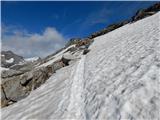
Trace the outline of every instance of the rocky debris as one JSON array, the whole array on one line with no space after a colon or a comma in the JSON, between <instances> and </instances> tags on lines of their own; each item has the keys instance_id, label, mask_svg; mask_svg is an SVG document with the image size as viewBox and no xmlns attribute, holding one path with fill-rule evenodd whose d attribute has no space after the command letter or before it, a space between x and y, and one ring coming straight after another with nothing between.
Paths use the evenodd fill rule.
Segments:
<instances>
[{"instance_id":1,"label":"rocky debris","mask_svg":"<svg viewBox=\"0 0 160 120\"><path fill-rule=\"evenodd\" d=\"M26 62L22 64L16 64L10 67L10 69L21 71L25 72L33 70L35 66L41 62L41 60L37 60L39 61L30 62Z\"/></svg>"},{"instance_id":2,"label":"rocky debris","mask_svg":"<svg viewBox=\"0 0 160 120\"><path fill-rule=\"evenodd\" d=\"M144 18L152 15L159 11L160 11L160 2L157 3L150 7L146 9L142 9L137 11L135 15L133 16L131 21L134 22L136 21Z\"/></svg>"},{"instance_id":3,"label":"rocky debris","mask_svg":"<svg viewBox=\"0 0 160 120\"><path fill-rule=\"evenodd\" d=\"M70 46L71 45L76 44L80 41L82 41L82 39L80 38L71 38L66 45L66 47Z\"/></svg>"},{"instance_id":4,"label":"rocky debris","mask_svg":"<svg viewBox=\"0 0 160 120\"><path fill-rule=\"evenodd\" d=\"M146 12L146 11L142 9L142 10L137 11L137 12L132 18L132 22L134 22L138 20L142 19L151 15L155 14L155 12Z\"/></svg>"},{"instance_id":5,"label":"rocky debris","mask_svg":"<svg viewBox=\"0 0 160 120\"><path fill-rule=\"evenodd\" d=\"M131 21L128 20L126 20L119 23L113 24L112 24L102 30L98 32L96 32L90 35L89 38L92 39L99 36L103 35L116 29L124 25L129 23Z\"/></svg>"},{"instance_id":6,"label":"rocky debris","mask_svg":"<svg viewBox=\"0 0 160 120\"><path fill-rule=\"evenodd\" d=\"M24 62L24 58L21 56L17 55L11 51L2 51L1 54L1 66L7 68L11 66L16 64L23 63Z\"/></svg>"},{"instance_id":7,"label":"rocky debris","mask_svg":"<svg viewBox=\"0 0 160 120\"><path fill-rule=\"evenodd\" d=\"M75 47L70 47L72 48L66 49L68 50L64 52L67 53L69 52L73 54L77 52L78 51L82 51L87 50L89 46L90 46L93 41L94 40L89 38L86 38L82 39L80 41L80 38L77 42L76 40ZM72 58L71 57L71 59L72 59Z\"/></svg>"},{"instance_id":8,"label":"rocky debris","mask_svg":"<svg viewBox=\"0 0 160 120\"><path fill-rule=\"evenodd\" d=\"M19 75L15 75L11 77L3 78L2 79L1 88L1 92L3 96L1 98L2 103L2 107L9 105L10 101L18 101L24 98L29 95L29 93L33 90L37 88L42 84L52 75L54 71L48 67L43 67L41 68L32 70L32 71L24 73Z\"/></svg>"},{"instance_id":9,"label":"rocky debris","mask_svg":"<svg viewBox=\"0 0 160 120\"><path fill-rule=\"evenodd\" d=\"M20 100L28 96L32 90L36 89L37 88L41 85L54 73L59 69L68 65L69 65L69 61L71 60L64 57L63 57L59 60L58 60L51 64L45 67L34 68L34 69L27 72L15 70L12 69L7 71L2 71L2 75L1 92L2 95L1 100L1 107L4 107L14 103L15 102Z\"/></svg>"},{"instance_id":10,"label":"rocky debris","mask_svg":"<svg viewBox=\"0 0 160 120\"><path fill-rule=\"evenodd\" d=\"M61 59L56 61L52 64L47 66L50 70L51 72L52 70L52 73L56 72L58 70L63 67L67 66L68 64L67 63L69 62L66 62L70 60L63 58L61 58Z\"/></svg>"},{"instance_id":11,"label":"rocky debris","mask_svg":"<svg viewBox=\"0 0 160 120\"><path fill-rule=\"evenodd\" d=\"M93 39L87 38L83 39L82 40L77 42L76 45L76 47L86 46L87 48L93 41Z\"/></svg>"}]
</instances>

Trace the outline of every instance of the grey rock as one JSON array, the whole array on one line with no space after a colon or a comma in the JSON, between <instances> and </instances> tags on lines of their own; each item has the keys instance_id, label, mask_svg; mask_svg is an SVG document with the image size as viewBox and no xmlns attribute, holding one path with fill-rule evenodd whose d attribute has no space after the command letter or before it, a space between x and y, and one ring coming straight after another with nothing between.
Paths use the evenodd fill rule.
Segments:
<instances>
[{"instance_id":1,"label":"grey rock","mask_svg":"<svg viewBox=\"0 0 160 120\"><path fill-rule=\"evenodd\" d=\"M68 62L68 60L64 58L62 59L57 61L50 65L46 67L34 68L33 70L26 72L19 71L13 70L4 71L2 74L1 93L2 94L1 99L2 103L1 107L3 107L8 106L8 105L20 100L28 96L32 90L36 89L44 83L55 71L65 66Z\"/></svg>"},{"instance_id":2,"label":"grey rock","mask_svg":"<svg viewBox=\"0 0 160 120\"><path fill-rule=\"evenodd\" d=\"M83 55L86 55L90 50L89 49L85 49L83 52Z\"/></svg>"},{"instance_id":3,"label":"grey rock","mask_svg":"<svg viewBox=\"0 0 160 120\"><path fill-rule=\"evenodd\" d=\"M9 77L17 76L23 74L23 72L21 71L10 69L11 70L3 71L1 73L1 77L4 78L8 78L6 77L10 78Z\"/></svg>"}]
</instances>

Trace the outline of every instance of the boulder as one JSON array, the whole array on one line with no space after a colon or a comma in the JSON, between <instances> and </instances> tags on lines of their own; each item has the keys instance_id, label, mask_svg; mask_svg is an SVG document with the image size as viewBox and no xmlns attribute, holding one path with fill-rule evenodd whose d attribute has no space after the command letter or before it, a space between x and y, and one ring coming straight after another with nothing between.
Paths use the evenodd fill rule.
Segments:
<instances>
[{"instance_id":1,"label":"boulder","mask_svg":"<svg viewBox=\"0 0 160 120\"><path fill-rule=\"evenodd\" d=\"M68 66L70 61L72 60L67 58L66 58L63 56L61 60L64 65L67 66Z\"/></svg>"},{"instance_id":2,"label":"boulder","mask_svg":"<svg viewBox=\"0 0 160 120\"><path fill-rule=\"evenodd\" d=\"M6 78L2 78L1 88L2 94L1 100L3 104L2 106L6 106L10 103L8 102L18 101L27 96L28 96L31 91L31 90L35 89L45 82L49 77L49 71L48 73L47 68L41 68L39 69L24 73L25 74L13 74L15 75L11 77L11 76ZM2 89L3 87L3 91Z\"/></svg>"},{"instance_id":3,"label":"boulder","mask_svg":"<svg viewBox=\"0 0 160 120\"><path fill-rule=\"evenodd\" d=\"M1 91L2 96L1 97L2 104L1 107L4 107L9 105L24 98L29 95L31 91L41 86L55 71L67 65L69 65L69 62L70 60L63 57L61 60L58 60L52 64L45 67L42 67L36 68L32 70L27 72L23 72L14 70L9 70L2 73Z\"/></svg>"},{"instance_id":4,"label":"boulder","mask_svg":"<svg viewBox=\"0 0 160 120\"><path fill-rule=\"evenodd\" d=\"M6 70L1 72L1 78L7 78L20 75L24 73L24 72L16 70L10 69L8 70Z\"/></svg>"},{"instance_id":5,"label":"boulder","mask_svg":"<svg viewBox=\"0 0 160 120\"><path fill-rule=\"evenodd\" d=\"M85 49L83 52L83 55L86 55L90 50L89 49Z\"/></svg>"}]
</instances>

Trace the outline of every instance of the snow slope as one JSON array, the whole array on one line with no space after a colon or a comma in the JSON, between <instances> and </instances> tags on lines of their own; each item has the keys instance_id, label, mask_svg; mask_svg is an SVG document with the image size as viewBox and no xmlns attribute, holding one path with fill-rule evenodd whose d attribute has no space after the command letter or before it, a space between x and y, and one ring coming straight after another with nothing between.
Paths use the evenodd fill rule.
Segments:
<instances>
[{"instance_id":1,"label":"snow slope","mask_svg":"<svg viewBox=\"0 0 160 120\"><path fill-rule=\"evenodd\" d=\"M79 61L59 70L44 84L33 92L26 98L8 107L2 109L2 119L7 120L23 120L34 119L41 120L66 119L93 120L95 119L102 120L160 120L160 64L160 31L159 27L160 23L160 13L159 13L134 23L126 25L107 34L96 38L90 47L91 51L86 56L82 56Z\"/></svg>"},{"instance_id":2,"label":"snow slope","mask_svg":"<svg viewBox=\"0 0 160 120\"><path fill-rule=\"evenodd\" d=\"M160 22L160 13L157 14L148 18L144 19L132 24L129 24L118 29L105 35L96 38L94 44L90 47L91 51L86 57L85 72L85 98L87 99L85 102L85 112L88 119L101 119L110 120L125 119L148 120L155 120L160 119Z\"/></svg>"}]
</instances>

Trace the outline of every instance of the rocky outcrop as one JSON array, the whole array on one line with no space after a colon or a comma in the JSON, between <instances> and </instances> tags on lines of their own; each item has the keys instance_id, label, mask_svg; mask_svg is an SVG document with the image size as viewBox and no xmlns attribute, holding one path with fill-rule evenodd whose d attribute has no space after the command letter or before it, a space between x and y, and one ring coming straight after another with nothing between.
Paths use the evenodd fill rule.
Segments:
<instances>
[{"instance_id":1,"label":"rocky outcrop","mask_svg":"<svg viewBox=\"0 0 160 120\"><path fill-rule=\"evenodd\" d=\"M87 38L86 38L82 40L77 42L76 47L86 46L88 49L88 47L93 41L93 39Z\"/></svg>"},{"instance_id":2,"label":"rocky outcrop","mask_svg":"<svg viewBox=\"0 0 160 120\"><path fill-rule=\"evenodd\" d=\"M108 26L102 30L101 30L90 35L88 38L92 39L99 36L103 35L116 29L127 24L131 22L135 22L136 21L152 15L159 11L160 11L160 2L157 3L150 7L146 9L142 9L137 11L135 15L130 19L129 20L125 20L121 22L114 24L112 24Z\"/></svg>"},{"instance_id":3,"label":"rocky outcrop","mask_svg":"<svg viewBox=\"0 0 160 120\"><path fill-rule=\"evenodd\" d=\"M124 25L129 23L131 21L128 20L127 20L114 24L112 24L100 31L94 33L89 36L88 38L92 39L99 36L103 35L116 29Z\"/></svg>"},{"instance_id":4,"label":"rocky outcrop","mask_svg":"<svg viewBox=\"0 0 160 120\"><path fill-rule=\"evenodd\" d=\"M1 71L1 78L4 79L10 77L17 76L23 74L25 72L22 71L10 69L11 70L7 70Z\"/></svg>"},{"instance_id":5,"label":"rocky outcrop","mask_svg":"<svg viewBox=\"0 0 160 120\"><path fill-rule=\"evenodd\" d=\"M15 70L2 71L2 75L1 90L2 97L1 98L1 107L4 107L14 103L15 102L20 100L24 98L29 95L31 91L37 88L43 84L49 77L59 69L70 64L69 63L70 60L63 57L62 59L58 60L51 64L45 67L41 67L35 68L32 70L27 72Z\"/></svg>"},{"instance_id":6,"label":"rocky outcrop","mask_svg":"<svg viewBox=\"0 0 160 120\"><path fill-rule=\"evenodd\" d=\"M83 52L83 55L86 55L90 50L89 49L85 49Z\"/></svg>"},{"instance_id":7,"label":"rocky outcrop","mask_svg":"<svg viewBox=\"0 0 160 120\"><path fill-rule=\"evenodd\" d=\"M71 45L76 44L83 39L79 38L71 38L66 45L66 47L70 46Z\"/></svg>"},{"instance_id":8,"label":"rocky outcrop","mask_svg":"<svg viewBox=\"0 0 160 120\"><path fill-rule=\"evenodd\" d=\"M17 55L11 51L2 51L1 54L1 66L7 68L11 66L19 63L24 62L24 58L21 56Z\"/></svg>"},{"instance_id":9,"label":"rocky outcrop","mask_svg":"<svg viewBox=\"0 0 160 120\"><path fill-rule=\"evenodd\" d=\"M45 72L48 72L46 68L40 68L42 69L35 70L28 72L25 73L20 75L15 75L11 77L2 78L1 88L1 92L3 96L1 98L2 103L2 107L6 106L12 103L11 101L15 101L15 102L19 100L20 100L28 95L29 95L30 91L37 88L41 84L45 82L45 81L48 77L48 73Z\"/></svg>"},{"instance_id":10,"label":"rocky outcrop","mask_svg":"<svg viewBox=\"0 0 160 120\"><path fill-rule=\"evenodd\" d=\"M160 11L160 2L157 3L150 7L146 9L142 9L137 11L136 13L132 18L132 22L135 22L136 21L144 18L154 14L159 11Z\"/></svg>"}]
</instances>

